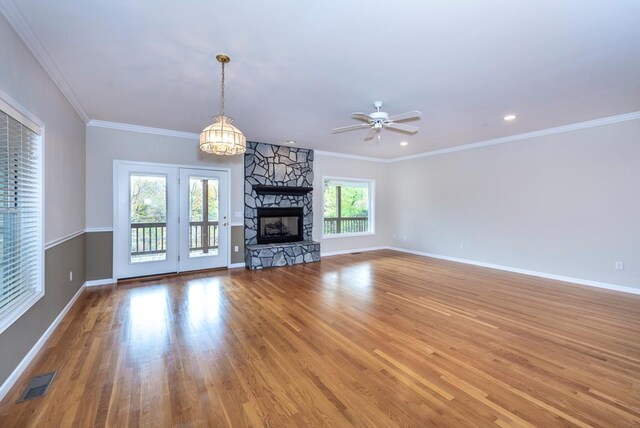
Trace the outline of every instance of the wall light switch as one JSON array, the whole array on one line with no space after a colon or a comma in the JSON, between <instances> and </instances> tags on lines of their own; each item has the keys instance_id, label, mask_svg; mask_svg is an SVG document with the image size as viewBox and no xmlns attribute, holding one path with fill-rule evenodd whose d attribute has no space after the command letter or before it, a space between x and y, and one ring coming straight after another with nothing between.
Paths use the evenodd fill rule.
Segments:
<instances>
[{"instance_id":1,"label":"wall light switch","mask_svg":"<svg viewBox=\"0 0 640 428\"><path fill-rule=\"evenodd\" d=\"M70 271L69 274L69 282L72 282L73 280L73 271Z\"/></svg>"},{"instance_id":2,"label":"wall light switch","mask_svg":"<svg viewBox=\"0 0 640 428\"><path fill-rule=\"evenodd\" d=\"M239 250L239 246L234 246L234 252L238 252Z\"/></svg>"},{"instance_id":3,"label":"wall light switch","mask_svg":"<svg viewBox=\"0 0 640 428\"><path fill-rule=\"evenodd\" d=\"M616 261L615 264L615 269L618 270L622 270L624 269L624 265L623 261Z\"/></svg>"},{"instance_id":4,"label":"wall light switch","mask_svg":"<svg viewBox=\"0 0 640 428\"><path fill-rule=\"evenodd\" d=\"M464 242L460 242L459 246L462 250L464 247Z\"/></svg>"}]
</instances>

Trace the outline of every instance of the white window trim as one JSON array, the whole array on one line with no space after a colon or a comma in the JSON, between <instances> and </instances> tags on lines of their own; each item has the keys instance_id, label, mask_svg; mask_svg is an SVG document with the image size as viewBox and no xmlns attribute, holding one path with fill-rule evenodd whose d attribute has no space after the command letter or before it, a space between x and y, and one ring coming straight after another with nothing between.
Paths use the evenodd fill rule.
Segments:
<instances>
[{"instance_id":1,"label":"white window trim","mask_svg":"<svg viewBox=\"0 0 640 428\"><path fill-rule=\"evenodd\" d=\"M321 228L322 232L322 239L330 239L355 237L374 236L375 232L375 179L355 177L322 176L322 224ZM369 231L356 233L332 234L324 234L324 198L325 182L328 180L339 180L359 182L367 182L369 185Z\"/></svg>"},{"instance_id":2,"label":"white window trim","mask_svg":"<svg viewBox=\"0 0 640 428\"><path fill-rule=\"evenodd\" d=\"M0 318L0 335L11 326L45 295L45 282L44 278L45 264L44 252L45 250L45 197L44 188L45 166L44 158L45 156L45 128L44 123L26 109L19 103L4 91L0 90L0 109L7 114L20 122L35 131L39 131L41 142L39 162L40 173L40 193L42 196L40 217L41 221L40 235L39 239L40 243L40 251L37 252L39 259L38 263L39 267L36 292L28 299L16 306Z\"/></svg>"}]
</instances>

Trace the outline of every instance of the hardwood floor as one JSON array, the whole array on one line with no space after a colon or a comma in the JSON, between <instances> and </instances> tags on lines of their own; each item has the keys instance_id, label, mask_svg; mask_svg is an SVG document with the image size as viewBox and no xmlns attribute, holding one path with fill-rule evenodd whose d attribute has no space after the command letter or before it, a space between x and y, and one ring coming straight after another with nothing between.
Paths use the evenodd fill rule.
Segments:
<instances>
[{"instance_id":1,"label":"hardwood floor","mask_svg":"<svg viewBox=\"0 0 640 428\"><path fill-rule=\"evenodd\" d=\"M608 291L389 251L329 257L318 263L256 272L237 270L183 276L145 283L87 289L31 367L0 405L0 427L250 426L543 426L640 426L640 296ZM14 404L30 376L54 370L59 372L45 398Z\"/></svg>"}]
</instances>

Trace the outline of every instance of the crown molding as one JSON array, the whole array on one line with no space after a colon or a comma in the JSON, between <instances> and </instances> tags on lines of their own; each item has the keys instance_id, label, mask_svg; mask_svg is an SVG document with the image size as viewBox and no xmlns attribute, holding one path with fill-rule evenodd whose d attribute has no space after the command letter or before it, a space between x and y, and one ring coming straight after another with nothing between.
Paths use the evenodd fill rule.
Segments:
<instances>
[{"instance_id":1,"label":"crown molding","mask_svg":"<svg viewBox=\"0 0 640 428\"><path fill-rule=\"evenodd\" d=\"M543 136L551 135L634 120L640 119L640 111L618 115L539 130L488 140L419 153L417 154L393 158L381 158L318 150L314 150L315 155L381 163L393 163L420 158L441 155L461 151L530 139ZM200 134L165 129L97 120L92 120L87 123L87 126L129 131L198 140Z\"/></svg>"},{"instance_id":2,"label":"crown molding","mask_svg":"<svg viewBox=\"0 0 640 428\"><path fill-rule=\"evenodd\" d=\"M335 152L316 150L313 151L317 155L332 157L343 158L349 159L366 161L382 163L389 163L390 159L388 159L373 157L349 154Z\"/></svg>"},{"instance_id":3,"label":"crown molding","mask_svg":"<svg viewBox=\"0 0 640 428\"><path fill-rule=\"evenodd\" d=\"M530 139L538 137L557 134L600 126L640 119L640 111L623 114L555 127L549 128L503 137L466 144L399 157L391 158L380 158L315 150L315 154L350 159L384 163L393 163L426 157L441 155L461 151Z\"/></svg>"},{"instance_id":4,"label":"crown molding","mask_svg":"<svg viewBox=\"0 0 640 428\"><path fill-rule=\"evenodd\" d=\"M550 128L519 134L467 144L400 157L393 158L385 160L388 163L392 163L426 157L434 156L466 150L530 139L538 137L557 134L600 126L640 119L640 111L613 116L582 122Z\"/></svg>"},{"instance_id":5,"label":"crown molding","mask_svg":"<svg viewBox=\"0 0 640 428\"><path fill-rule=\"evenodd\" d=\"M12 0L0 0L0 11L25 44L30 51L41 65L54 83L81 119L86 123L89 121L89 117L79 100L59 69L18 8Z\"/></svg>"},{"instance_id":6,"label":"crown molding","mask_svg":"<svg viewBox=\"0 0 640 428\"><path fill-rule=\"evenodd\" d=\"M88 127L94 127L111 129L158 135L188 139L199 140L199 134L173 130L158 128L136 125L98 120L89 120L87 124Z\"/></svg>"}]
</instances>

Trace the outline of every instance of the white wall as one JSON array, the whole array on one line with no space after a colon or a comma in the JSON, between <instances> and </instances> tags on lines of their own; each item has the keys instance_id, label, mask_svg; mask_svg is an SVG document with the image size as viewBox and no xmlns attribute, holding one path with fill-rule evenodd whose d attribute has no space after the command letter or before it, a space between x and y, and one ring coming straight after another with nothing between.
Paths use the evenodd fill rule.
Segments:
<instances>
[{"instance_id":1,"label":"white wall","mask_svg":"<svg viewBox=\"0 0 640 428\"><path fill-rule=\"evenodd\" d=\"M45 124L45 241L51 241L83 229L85 224L85 125L39 63L1 14L0 16L0 51L4 57L0 64L0 90L7 94Z\"/></svg>"},{"instance_id":2,"label":"white wall","mask_svg":"<svg viewBox=\"0 0 640 428\"><path fill-rule=\"evenodd\" d=\"M222 157L205 154L199 150L198 141L193 139L166 136L121 130L87 126L87 162L86 207L88 228L107 228L113 226L113 160L122 160L177 164L195 166L230 168L231 193L230 198L232 222L243 222L244 204L243 184L244 180L243 156ZM241 217L234 217L235 212L241 212Z\"/></svg>"},{"instance_id":3,"label":"white wall","mask_svg":"<svg viewBox=\"0 0 640 428\"><path fill-rule=\"evenodd\" d=\"M314 224L313 231L314 240L321 241L321 250L323 254L382 246L388 245L388 228L389 222L387 218L387 165L383 163L322 155L316 153L314 163L314 193L313 197L314 209ZM322 211L323 207L323 180L324 176L371 179L375 180L375 234L369 236L347 237L338 237L326 239L322 239L323 221Z\"/></svg>"},{"instance_id":4,"label":"white wall","mask_svg":"<svg viewBox=\"0 0 640 428\"><path fill-rule=\"evenodd\" d=\"M389 164L389 217L395 219L391 230L390 245L429 253L626 286L640 288L640 119L504 144ZM624 270L614 270L614 261L625 262Z\"/></svg>"}]
</instances>

